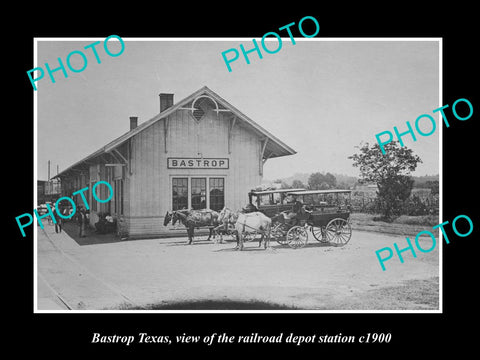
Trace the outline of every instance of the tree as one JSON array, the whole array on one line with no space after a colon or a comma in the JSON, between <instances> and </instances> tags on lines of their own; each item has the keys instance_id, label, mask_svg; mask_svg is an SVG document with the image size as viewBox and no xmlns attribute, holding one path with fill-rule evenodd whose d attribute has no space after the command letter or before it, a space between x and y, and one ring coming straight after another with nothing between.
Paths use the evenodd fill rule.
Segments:
<instances>
[{"instance_id":1,"label":"tree","mask_svg":"<svg viewBox=\"0 0 480 360\"><path fill-rule=\"evenodd\" d=\"M432 195L436 195L439 194L439 182L438 180L434 180L432 181L427 181L426 184L427 188L431 189L431 193Z\"/></svg>"},{"instance_id":2,"label":"tree","mask_svg":"<svg viewBox=\"0 0 480 360\"><path fill-rule=\"evenodd\" d=\"M306 188L305 184L303 184L303 182L299 180L295 179L296 180L293 180L292 184L292 188L304 188L302 189Z\"/></svg>"},{"instance_id":3,"label":"tree","mask_svg":"<svg viewBox=\"0 0 480 360\"><path fill-rule=\"evenodd\" d=\"M371 146L367 143L359 148L359 152L348 158L353 160L353 166L359 168L360 172L359 183L371 182L375 182L378 188L377 195L380 206L384 219L390 221L393 215L398 215L406 199L410 196L414 181L410 175L416 168L418 163L423 161L416 155L414 155L412 150L405 147L400 147L396 141L394 141L384 146L386 154L383 154L378 143Z\"/></svg>"},{"instance_id":4,"label":"tree","mask_svg":"<svg viewBox=\"0 0 480 360\"><path fill-rule=\"evenodd\" d=\"M335 176L329 173L325 175L319 172L315 173L313 173L309 176L308 181L308 188L312 190L323 190L328 189L335 188L336 184L336 180Z\"/></svg>"},{"instance_id":5,"label":"tree","mask_svg":"<svg viewBox=\"0 0 480 360\"><path fill-rule=\"evenodd\" d=\"M336 188L337 183L336 179L334 175L328 172L325 174L325 178L326 182L330 187L331 188Z\"/></svg>"},{"instance_id":6,"label":"tree","mask_svg":"<svg viewBox=\"0 0 480 360\"><path fill-rule=\"evenodd\" d=\"M277 179L272 182L275 184L280 184L279 187L281 189L288 189L292 187L286 183L286 182L281 179Z\"/></svg>"},{"instance_id":7,"label":"tree","mask_svg":"<svg viewBox=\"0 0 480 360\"><path fill-rule=\"evenodd\" d=\"M350 185L346 182L344 181L337 183L337 188L340 189L350 189Z\"/></svg>"},{"instance_id":8,"label":"tree","mask_svg":"<svg viewBox=\"0 0 480 360\"><path fill-rule=\"evenodd\" d=\"M281 186L280 184L280 189L289 189L292 187L284 181L282 181L280 182Z\"/></svg>"}]
</instances>

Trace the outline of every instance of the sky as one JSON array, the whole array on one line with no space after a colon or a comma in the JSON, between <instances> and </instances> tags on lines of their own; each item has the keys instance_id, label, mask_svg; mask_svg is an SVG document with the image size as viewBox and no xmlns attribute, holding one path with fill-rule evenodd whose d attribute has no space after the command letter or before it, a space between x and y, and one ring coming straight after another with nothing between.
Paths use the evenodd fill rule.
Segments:
<instances>
[{"instance_id":1,"label":"sky","mask_svg":"<svg viewBox=\"0 0 480 360\"><path fill-rule=\"evenodd\" d=\"M57 68L59 56L64 62L72 51L81 50L87 58L87 67L77 74L67 68L68 79L60 71L54 72L55 84L47 76L37 82L37 178L47 179L47 162L51 160L51 177L56 173L57 164L60 172L129 130L129 116L137 116L139 125L159 113L159 93L173 93L175 103L205 85L296 151L295 155L267 160L264 169L264 178L272 180L291 176L295 173L328 172L356 176L360 175L348 157L358 151L357 147L363 143L376 143L375 134L398 127L401 132L407 130L406 120L414 126L417 116L428 114L436 118L437 130L427 138L418 135L415 143L408 134L403 140L422 160L413 176L439 174L439 115L431 112L440 106L439 43L437 39L397 40L385 38L380 41L347 39L297 38L294 46L288 38L282 38L282 47L274 54L268 54L261 48L263 59L253 52L249 54L250 64L246 63L241 53L238 59L231 63L232 72L228 71L221 53L242 44L247 50L253 47L252 38L181 41L177 39L159 39L152 41L124 38L124 52L115 57L107 55L103 47L103 38L74 39L67 41L63 39L38 39L36 66ZM95 41L102 42L96 47L101 63L97 63L92 52L83 48ZM71 67L80 69L84 63L78 53L71 56ZM107 46L113 54L121 50L119 41L110 40ZM418 124L425 133L432 128L427 121ZM274 37L271 43L266 43L270 50L279 46Z\"/></svg>"}]
</instances>

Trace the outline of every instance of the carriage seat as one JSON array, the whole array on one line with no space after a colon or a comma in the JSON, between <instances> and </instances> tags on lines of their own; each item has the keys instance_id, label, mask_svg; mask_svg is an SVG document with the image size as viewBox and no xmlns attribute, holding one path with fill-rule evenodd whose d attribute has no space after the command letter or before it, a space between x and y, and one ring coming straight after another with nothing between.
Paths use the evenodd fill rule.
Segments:
<instances>
[{"instance_id":1,"label":"carriage seat","mask_svg":"<svg viewBox=\"0 0 480 360\"><path fill-rule=\"evenodd\" d=\"M305 221L309 218L312 211L305 209L305 207L302 207L301 211L297 213L294 213L290 211L284 211L280 213L283 217L285 223L288 224L292 225L305 223Z\"/></svg>"},{"instance_id":2,"label":"carriage seat","mask_svg":"<svg viewBox=\"0 0 480 360\"><path fill-rule=\"evenodd\" d=\"M254 204L250 203L246 205L241 209L242 214L243 213L249 213L258 211L257 207Z\"/></svg>"}]
</instances>

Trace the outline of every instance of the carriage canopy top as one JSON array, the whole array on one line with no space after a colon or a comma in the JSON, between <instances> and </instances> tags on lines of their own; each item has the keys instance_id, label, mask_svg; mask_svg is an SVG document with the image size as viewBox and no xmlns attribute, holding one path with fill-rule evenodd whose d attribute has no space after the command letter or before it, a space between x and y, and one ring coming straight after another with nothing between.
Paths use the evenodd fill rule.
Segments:
<instances>
[{"instance_id":1,"label":"carriage canopy top","mask_svg":"<svg viewBox=\"0 0 480 360\"><path fill-rule=\"evenodd\" d=\"M262 190L257 190L259 191L253 190L249 193L257 196L261 195L265 195L275 193L282 193L301 192L306 191L306 190L301 188L297 188L295 189L282 189Z\"/></svg>"},{"instance_id":2,"label":"carriage canopy top","mask_svg":"<svg viewBox=\"0 0 480 360\"><path fill-rule=\"evenodd\" d=\"M294 191L289 191L287 195L307 195L320 194L339 193L351 193L351 190L336 189L328 190L311 190L297 191L292 189L290 189Z\"/></svg>"}]
</instances>

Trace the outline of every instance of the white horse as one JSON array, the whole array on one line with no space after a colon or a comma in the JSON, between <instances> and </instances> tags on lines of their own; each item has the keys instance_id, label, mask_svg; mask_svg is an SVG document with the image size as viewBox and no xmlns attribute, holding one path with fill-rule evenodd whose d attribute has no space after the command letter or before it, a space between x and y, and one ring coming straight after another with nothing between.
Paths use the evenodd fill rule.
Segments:
<instances>
[{"instance_id":1,"label":"white horse","mask_svg":"<svg viewBox=\"0 0 480 360\"><path fill-rule=\"evenodd\" d=\"M270 245L270 232L272 220L261 212L242 213L240 212L235 212L225 207L220 213L217 221L225 226L229 223L234 223L237 240L237 249L243 250L244 244L244 238L245 234L253 234L260 233L261 237L259 241L259 248L261 244L264 240L264 248L267 249Z\"/></svg>"},{"instance_id":2,"label":"white horse","mask_svg":"<svg viewBox=\"0 0 480 360\"><path fill-rule=\"evenodd\" d=\"M260 212L252 212L250 213L240 213L237 220L235 224L235 228L237 233L237 246L240 251L243 250L244 244L244 237L245 233L260 233L261 237L259 241L259 248L261 245L262 241L264 241L264 248L266 249L270 247L270 231L272 222L271 219L264 214Z\"/></svg>"}]
</instances>

